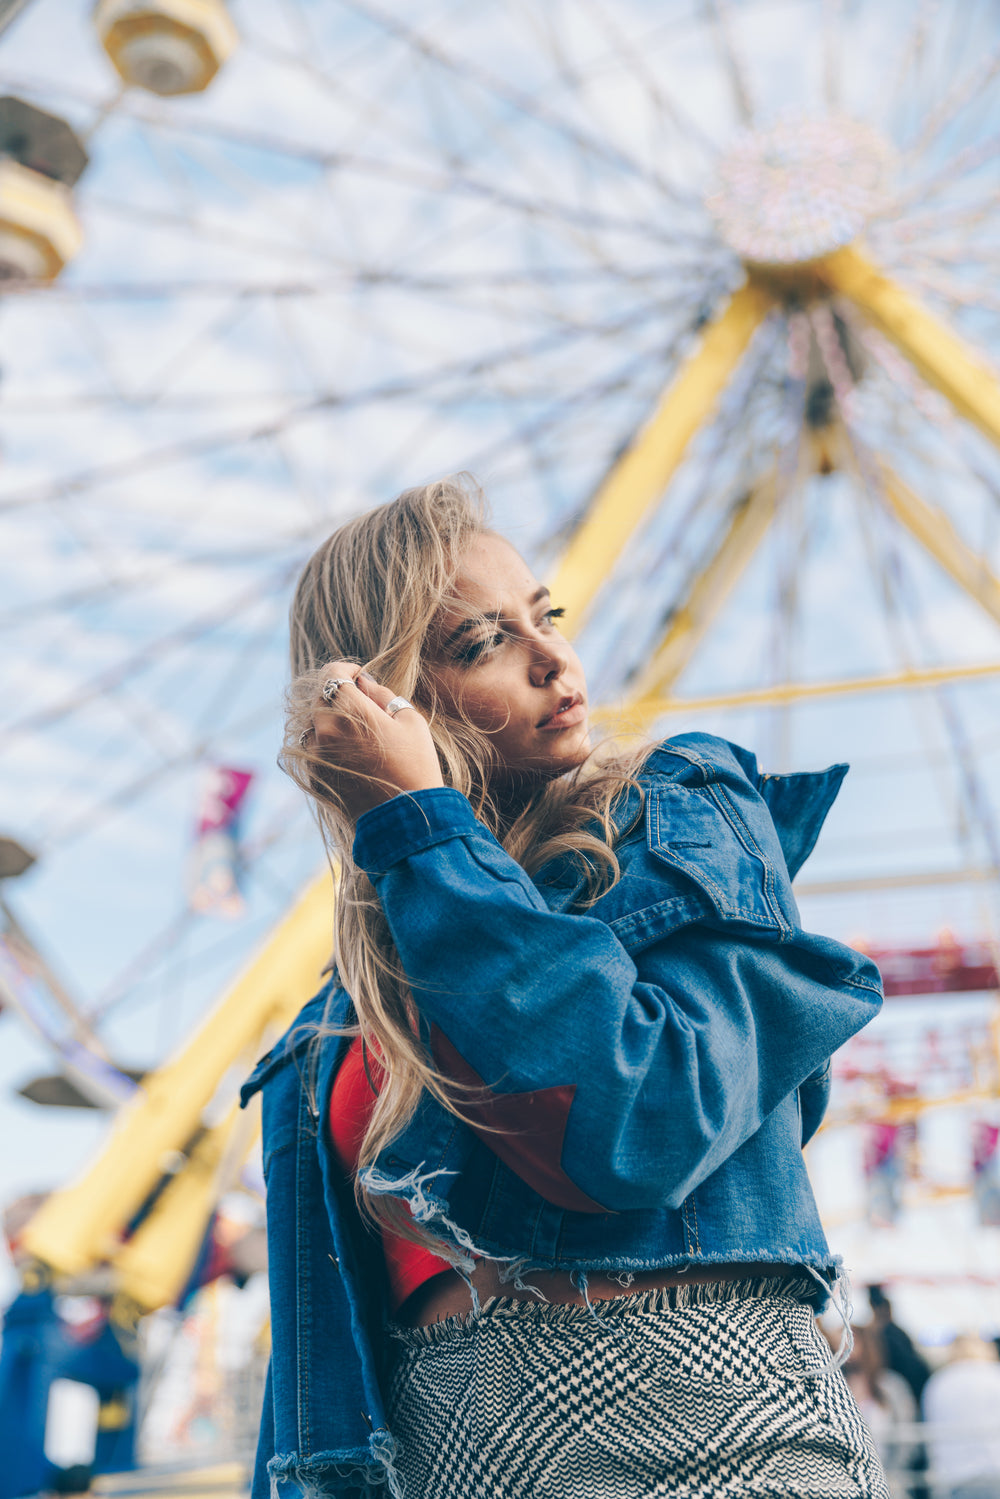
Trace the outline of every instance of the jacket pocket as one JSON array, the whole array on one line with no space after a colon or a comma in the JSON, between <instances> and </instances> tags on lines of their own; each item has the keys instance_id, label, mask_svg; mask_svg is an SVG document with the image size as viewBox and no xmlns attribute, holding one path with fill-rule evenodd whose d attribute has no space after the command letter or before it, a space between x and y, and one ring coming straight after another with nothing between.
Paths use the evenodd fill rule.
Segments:
<instances>
[{"instance_id":1,"label":"jacket pocket","mask_svg":"<svg viewBox=\"0 0 1000 1499\"><path fill-rule=\"evenodd\" d=\"M773 823L764 803L756 796L737 796L719 782L699 788L671 785L652 788L647 799L647 842L651 856L681 879L689 891L693 884L717 919L726 922L739 922L757 930L788 937L797 925L797 914Z\"/></svg>"}]
</instances>

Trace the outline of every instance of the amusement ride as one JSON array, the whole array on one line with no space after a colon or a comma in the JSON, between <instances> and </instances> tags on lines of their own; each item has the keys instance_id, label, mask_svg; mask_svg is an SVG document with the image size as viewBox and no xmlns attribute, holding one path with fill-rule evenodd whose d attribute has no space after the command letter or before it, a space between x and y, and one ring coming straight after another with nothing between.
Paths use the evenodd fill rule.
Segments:
<instances>
[{"instance_id":1,"label":"amusement ride","mask_svg":"<svg viewBox=\"0 0 1000 1499\"><path fill-rule=\"evenodd\" d=\"M485 484L504 531L544 570L588 667L601 721L658 736L696 726L751 745L770 771L848 759L855 765L825 841L797 887L807 921L866 948L882 964L889 1020L838 1058L835 1099L812 1160L821 1201L841 1157L865 1192L830 1190L830 1221L872 1278L891 1278L908 1212L976 1239L971 1259L953 1260L1000 1325L1000 1023L995 1012L1000 877L1000 20L987 0L511 0L487 9L381 0L76 0L0 4L0 602L7 668L0 727L7 776L0 826L0 1003L5 1027L25 1027L50 1059L24 1098L87 1122L94 1150L63 1179L21 1203L9 1227L21 1289L12 1302L0 1365L0 1437L29 1430L0 1496L50 1486L44 1419L58 1380L92 1387L97 1403L93 1482L103 1492L155 1492L181 1480L152 1465L156 1378L183 1323L169 1317L258 1271L262 1188L254 1110L240 1113L238 1084L316 988L329 956L336 871L315 872L320 854L306 808L274 765L281 720L285 607L296 571L317 541L342 520L412 482L466 468ZM227 1455L183 1446L198 1422L219 1424L210 1358L163 1450ZM240 1492L247 1426L225 1428L231 1458L184 1491ZM935 1169L934 1120L948 1119L952 1165ZM266 1312L258 1318L248 1368L266 1360Z\"/></svg>"}]
</instances>

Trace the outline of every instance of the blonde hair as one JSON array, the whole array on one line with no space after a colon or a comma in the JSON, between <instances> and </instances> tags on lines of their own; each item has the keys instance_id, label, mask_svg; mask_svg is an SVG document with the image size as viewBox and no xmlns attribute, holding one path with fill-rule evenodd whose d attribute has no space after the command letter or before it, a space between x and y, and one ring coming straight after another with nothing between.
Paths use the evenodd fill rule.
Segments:
<instances>
[{"instance_id":1,"label":"blonde hair","mask_svg":"<svg viewBox=\"0 0 1000 1499\"><path fill-rule=\"evenodd\" d=\"M414 703L426 717L440 762L443 781L468 796L476 815L530 874L558 855L569 854L578 861L585 884L581 905L590 904L619 878L612 808L630 787L649 746L613 757L592 755L581 769L533 788L522 812L508 825L489 793L498 762L491 739L437 694L428 657L439 615L455 599L455 577L469 542L490 531L484 496L469 475L459 475L416 488L340 527L316 550L301 575L290 610L292 683L287 696L286 735L279 763L311 797L328 849L341 866L335 918L335 955L340 978L353 1003L360 1035L376 1052L384 1077L359 1151L359 1169L368 1166L408 1126L425 1088L448 1110L462 1118L462 1089L439 1073L419 1034L418 1015L373 884L352 859L353 824L335 790L323 781L323 762L305 734L330 660L352 660ZM429 1243L399 1199L367 1194L360 1180L355 1186L360 1206L378 1221L409 1238Z\"/></svg>"}]
</instances>

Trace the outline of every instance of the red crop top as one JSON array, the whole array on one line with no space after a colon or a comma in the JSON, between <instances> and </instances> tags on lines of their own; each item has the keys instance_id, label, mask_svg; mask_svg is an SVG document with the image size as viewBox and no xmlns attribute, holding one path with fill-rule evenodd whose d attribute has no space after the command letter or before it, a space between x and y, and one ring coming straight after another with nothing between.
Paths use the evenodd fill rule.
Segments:
<instances>
[{"instance_id":1,"label":"red crop top","mask_svg":"<svg viewBox=\"0 0 1000 1499\"><path fill-rule=\"evenodd\" d=\"M382 1073L377 1061L368 1052L368 1068L372 1084L366 1075L362 1042L359 1036L351 1046L335 1077L331 1097L329 1124L334 1153L346 1175L352 1179L357 1169L359 1150L374 1104L373 1087L376 1093L381 1085ZM382 1243L389 1283L393 1311L397 1311L413 1292L427 1281L451 1268L448 1262L422 1247L390 1233L382 1232Z\"/></svg>"}]
</instances>

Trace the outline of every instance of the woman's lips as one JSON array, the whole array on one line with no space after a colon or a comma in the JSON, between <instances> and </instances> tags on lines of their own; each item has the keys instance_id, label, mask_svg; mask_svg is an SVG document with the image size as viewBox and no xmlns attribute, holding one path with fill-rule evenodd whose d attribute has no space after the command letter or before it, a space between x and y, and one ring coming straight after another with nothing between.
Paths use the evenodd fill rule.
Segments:
<instances>
[{"instance_id":1,"label":"woman's lips","mask_svg":"<svg viewBox=\"0 0 1000 1499\"><path fill-rule=\"evenodd\" d=\"M587 709L581 695L577 694L565 707L557 711L548 718L537 725L538 729L549 732L577 726L585 721L587 717Z\"/></svg>"}]
</instances>

